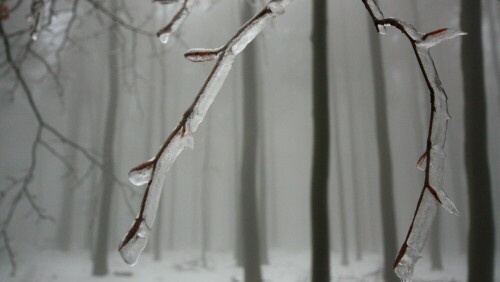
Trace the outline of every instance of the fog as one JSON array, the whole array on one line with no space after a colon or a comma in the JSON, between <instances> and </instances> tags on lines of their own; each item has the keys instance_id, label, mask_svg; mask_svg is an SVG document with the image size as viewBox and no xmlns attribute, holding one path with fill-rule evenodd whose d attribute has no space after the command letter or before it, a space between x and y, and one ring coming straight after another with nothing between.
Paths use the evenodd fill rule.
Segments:
<instances>
[{"instance_id":1,"label":"fog","mask_svg":"<svg viewBox=\"0 0 500 282\"><path fill-rule=\"evenodd\" d=\"M242 24L242 6L252 15L264 7L266 1L199 0L192 5L190 14L164 45L154 34L174 17L181 4L164 5L141 1L58 1L42 4L37 41L31 40L27 16L33 8L32 1L2 1L2 40L0 56L0 281L245 281L249 250L254 250L261 261L263 281L313 281L312 270L311 189L314 145L312 1L296 0L287 7L285 13L276 17L239 56L198 130L193 133L194 149L185 148L167 173L151 237L137 264L131 268L121 259L118 247L140 210L146 185L137 187L129 183L128 174L132 168L154 157L173 129L177 127L213 68L215 62L192 63L182 56L190 48L218 48L230 40ZM395 246L393 259L406 238L426 176L415 166L427 147L431 109L429 90L409 40L398 30L388 26L388 34L379 36L386 104L388 150L381 151L377 99L370 34L377 31L362 1L327 1L327 64L329 125L328 208L328 231L331 281L398 281L387 277L383 268L394 263L384 259L383 202L387 194L379 160L388 158L391 163ZM485 241L478 263L492 266L494 281L500 281L498 254L500 250L500 151L498 147L500 140L500 1L484 0L482 4L482 52L484 91L486 109L480 110L475 102L469 115L485 116L485 121L469 128L477 140L485 139L485 145L466 153L466 100L464 82L462 43L471 34L441 43L430 50L447 96L450 117L447 129L443 188L460 212L457 217L439 206L431 232L414 273L415 281L484 281L470 276L471 257L468 237L494 235L491 242ZM401 18L425 33L447 27L461 31L461 1L380 0L379 5L385 15ZM493 234L473 227L471 217L486 221L493 214ZM490 174L479 182L471 177L467 165ZM255 222L243 215L250 204L254 206ZM245 121L248 103L252 103L255 119ZM470 161L485 152L486 162L477 163ZM482 251L486 249L498 259L492 263ZM255 150L249 154L244 145L254 142ZM255 160L249 171L244 162L250 158ZM487 205L493 205L491 213L482 213ZM477 199L490 190L492 197ZM247 248L248 239L257 244ZM478 211L469 210L472 201ZM58 11L51 17L50 7ZM254 187L249 199L248 187Z\"/></svg>"}]
</instances>

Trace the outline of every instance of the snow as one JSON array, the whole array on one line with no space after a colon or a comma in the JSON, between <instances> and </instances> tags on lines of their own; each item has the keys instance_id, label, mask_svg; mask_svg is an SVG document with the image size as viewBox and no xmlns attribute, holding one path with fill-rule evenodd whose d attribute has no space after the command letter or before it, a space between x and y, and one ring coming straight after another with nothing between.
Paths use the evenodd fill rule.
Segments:
<instances>
[{"instance_id":1,"label":"snow","mask_svg":"<svg viewBox=\"0 0 500 282\"><path fill-rule=\"evenodd\" d=\"M109 267L110 271L107 276L95 277L91 275L92 269L90 254L83 252L62 253L53 251L40 252L30 256L27 260L21 262L18 274L15 278L9 277L9 265L5 264L0 264L0 281L10 282L19 281L33 282L66 281L78 282L82 281L89 282L99 281L114 282L122 281L167 282L231 282L242 281L243 269L236 266L234 260L233 252L211 252L207 253L208 263L208 268L202 268L199 259L199 251L187 251L163 252L164 259L160 261L154 261L150 253L144 254L143 258L139 264L133 267L126 266L115 253L110 253ZM263 277L266 282L310 282L310 254L306 251L294 251L274 250L270 255L270 264L262 267ZM372 254L365 254L362 260L346 266L340 265L340 254L333 253L331 266L332 282L377 282L382 281L382 262L379 256ZM466 281L466 256L445 256L444 265L446 271L430 271L430 261L423 261L421 274L414 281L456 282Z\"/></svg>"}]
</instances>

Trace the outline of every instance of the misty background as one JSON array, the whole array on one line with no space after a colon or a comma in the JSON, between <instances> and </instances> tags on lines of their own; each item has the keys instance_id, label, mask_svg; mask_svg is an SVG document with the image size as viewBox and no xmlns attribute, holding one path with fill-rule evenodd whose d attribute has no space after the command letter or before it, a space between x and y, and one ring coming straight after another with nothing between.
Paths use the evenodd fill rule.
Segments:
<instances>
[{"instance_id":1,"label":"misty background","mask_svg":"<svg viewBox=\"0 0 500 282\"><path fill-rule=\"evenodd\" d=\"M112 155L112 173L122 182L105 186L103 170L47 132L41 137L49 146L40 146L36 152L36 164L28 190L41 214L48 216L48 220L41 219L26 196L18 202L6 235L10 246L0 242L0 281L93 281L92 268L96 253L103 189L113 189L108 204L110 210L107 235L108 273L101 281L242 281L242 270L236 263L241 243L238 237L242 158L245 67L242 63L246 49L237 59L222 89L194 137L196 146L180 155L167 176L151 240L136 266L130 268L120 259L117 247L139 210L143 189L128 184L127 174L131 168L153 157L194 99L214 63L192 63L182 56L188 48L214 48L224 45L240 27L243 1L205 0L195 3L190 14L174 37L165 45L154 36L139 34L116 24L86 1L79 1L78 16L58 58L53 51L66 40L62 31L70 19L63 13L54 20L50 31L42 31L32 45L57 71L59 86L42 63L31 56L22 59L22 69L39 110L45 121L106 164L106 143ZM309 281L311 237L310 193L313 142L312 89L311 1L297 0L250 44L255 51L257 110L256 199L261 253L269 254L262 273L266 281ZM376 31L362 1L328 1L328 59L330 138L330 160L328 190L332 281L382 281L383 247L379 171L379 156L388 154L377 149L374 87L369 33ZM425 150L430 110L429 93L408 40L397 30L390 28L388 34L380 37L385 78L389 135L392 164L396 242L398 249L404 240L422 188L424 173L416 169L416 162ZM418 281L467 281L469 209L464 147L464 98L460 43L463 37L437 45L431 51L448 97L450 119L447 133L444 189L460 211L460 216L453 216L440 207L422 258L414 273ZM30 166L38 125L21 87L1 54L0 91L0 212L2 223L9 217L20 188L19 182ZM500 149L500 71L500 2L484 0L482 20L486 105L488 158L494 215L500 214ZM403 19L425 32L447 27L460 30L460 1L446 0L437 1L381 0L379 4L386 15ZM118 2L116 15L129 24L154 33L174 15L179 6L127 0ZM20 8L2 23L8 33L25 26L30 3L21 0ZM26 36L12 39L12 51L17 58L22 57ZM500 247L500 217L494 217L496 254ZM106 129L110 110L116 111L113 133ZM114 78L119 89L112 100L108 89ZM110 53L117 59L117 68L111 72L108 63ZM438 252L441 268L431 259L431 250ZM10 251L15 255L16 273L13 278ZM253 5L254 14L265 4L257 0ZM500 264L496 259L496 281L500 281ZM71 9L70 1L60 7Z\"/></svg>"}]
</instances>

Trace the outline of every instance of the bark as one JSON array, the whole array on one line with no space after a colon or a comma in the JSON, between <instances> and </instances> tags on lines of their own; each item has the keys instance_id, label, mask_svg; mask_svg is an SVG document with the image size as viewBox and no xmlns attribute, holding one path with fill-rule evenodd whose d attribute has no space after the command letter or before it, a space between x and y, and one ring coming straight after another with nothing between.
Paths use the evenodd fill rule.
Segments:
<instances>
[{"instance_id":1,"label":"bark","mask_svg":"<svg viewBox=\"0 0 500 282\"><path fill-rule=\"evenodd\" d=\"M119 82L118 81L118 54L117 50L118 46L117 23L113 22L109 30L109 59L108 63L109 81L109 97L103 144L103 163L105 168L102 180L102 190L100 202L98 227L96 248L94 253L93 266L93 275L98 276L105 276L108 272L108 239L110 223L112 195L114 186L113 179L109 176L114 174L114 150L115 132L117 115ZM117 5L116 0L112 1L112 10L117 11Z\"/></svg>"},{"instance_id":2,"label":"bark","mask_svg":"<svg viewBox=\"0 0 500 282\"><path fill-rule=\"evenodd\" d=\"M313 55L312 75L313 91L313 151L310 206L311 210L312 237L312 282L330 281L330 253L329 230L328 205L329 144L328 74L327 31L327 0L317 0L313 2L313 29L312 33Z\"/></svg>"},{"instance_id":3,"label":"bark","mask_svg":"<svg viewBox=\"0 0 500 282\"><path fill-rule=\"evenodd\" d=\"M250 43L243 54L243 84L244 88L243 109L243 128L244 128L242 165L241 176L242 183L241 200L241 216L243 247L244 269L244 280L248 282L261 282L262 278L260 266L260 245L259 240L256 183L256 160L258 132L257 113L258 100L257 89L256 53L255 44ZM253 10L246 0L243 5L242 21L246 21L253 16Z\"/></svg>"},{"instance_id":4,"label":"bark","mask_svg":"<svg viewBox=\"0 0 500 282\"><path fill-rule=\"evenodd\" d=\"M482 281L486 282L493 281L494 273L494 252L495 248L492 198L490 174L488 159L486 109L486 95L484 77L482 36L481 31L481 1L461 0L461 29L468 32L468 36L464 37L462 43L462 64L464 87L465 152L466 168L469 193L470 221L468 262L469 268L468 281Z\"/></svg>"},{"instance_id":5,"label":"bark","mask_svg":"<svg viewBox=\"0 0 500 282\"><path fill-rule=\"evenodd\" d=\"M369 29L371 60L374 87L376 124L376 134L379 157L379 171L380 201L382 220L384 255L384 279L388 282L398 282L399 280L393 272L392 263L397 254L396 243L396 231L394 211L392 161L389 136L387 110L386 88L381 45L378 34L374 30L370 22L368 25Z\"/></svg>"}]
</instances>

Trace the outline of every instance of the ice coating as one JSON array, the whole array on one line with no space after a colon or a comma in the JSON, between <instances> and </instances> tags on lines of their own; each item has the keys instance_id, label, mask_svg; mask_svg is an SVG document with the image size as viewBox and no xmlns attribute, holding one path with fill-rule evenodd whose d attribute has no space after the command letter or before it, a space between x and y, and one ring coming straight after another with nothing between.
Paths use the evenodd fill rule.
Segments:
<instances>
[{"instance_id":1,"label":"ice coating","mask_svg":"<svg viewBox=\"0 0 500 282\"><path fill-rule=\"evenodd\" d=\"M400 252L403 251L404 253L399 261L395 266L394 271L399 278L403 280L411 280L413 275L415 265L420 258L428 235L437 210L437 204L435 199L431 192L427 189L424 189L419 204L420 205L415 215L412 227L413 232L409 233L405 242Z\"/></svg>"},{"instance_id":2,"label":"ice coating","mask_svg":"<svg viewBox=\"0 0 500 282\"><path fill-rule=\"evenodd\" d=\"M152 159L134 168L130 171L128 175L129 179L130 182L136 186L140 186L146 184L150 181L152 174L154 164L152 163L153 159Z\"/></svg>"},{"instance_id":3,"label":"ice coating","mask_svg":"<svg viewBox=\"0 0 500 282\"><path fill-rule=\"evenodd\" d=\"M174 129L153 159L132 169L130 173L130 179L134 184L139 183L143 184L147 181L148 185L144 193L140 211L132 226L119 245L119 250L125 262L132 265L136 263L140 254L143 250L147 243L148 235L153 225L158 207L160 197L167 173L179 154L187 147L193 148L194 144L193 134L197 129L220 90L232 67L236 56L250 43L277 12L277 7L271 8L267 7L240 28L227 44L218 50L216 63L192 104L185 112L181 121ZM275 4L285 8L292 0L274 0Z\"/></svg>"},{"instance_id":4,"label":"ice coating","mask_svg":"<svg viewBox=\"0 0 500 282\"><path fill-rule=\"evenodd\" d=\"M426 163L427 157L427 153L423 153L417 162L417 169L423 172L426 170Z\"/></svg>"},{"instance_id":5,"label":"ice coating","mask_svg":"<svg viewBox=\"0 0 500 282\"><path fill-rule=\"evenodd\" d=\"M157 32L157 35L162 43L167 44L171 34L177 31L178 29L190 13L190 9L192 5L194 0L183 0L182 6L178 12L174 15L171 21ZM180 2L179 1L166 1L170 3L176 2Z\"/></svg>"},{"instance_id":6,"label":"ice coating","mask_svg":"<svg viewBox=\"0 0 500 282\"><path fill-rule=\"evenodd\" d=\"M133 236L128 243L119 249L121 257L128 265L133 266L137 263L140 255L145 248L147 244L149 237L149 229L144 222L140 222L140 225L137 232ZM126 239L124 238L122 241Z\"/></svg>"},{"instance_id":7,"label":"ice coating","mask_svg":"<svg viewBox=\"0 0 500 282\"><path fill-rule=\"evenodd\" d=\"M425 182L417 206L412 223L407 234L405 241L395 261L394 270L397 276L404 281L408 281L412 279L415 265L420 257L436 213L436 206L439 202L449 213L458 214L458 210L443 190L444 174L444 161L445 157L444 148L446 139L447 123L450 118L448 113L447 96L443 88L433 60L428 49L445 40L466 34L450 29L441 29L425 34L418 31L412 26L397 18L385 18L374 0L363 0L363 1L380 33L380 26L390 25L395 27L405 34L411 42L431 95L432 106L431 113L431 121L426 151L417 162L417 168L425 172Z\"/></svg>"},{"instance_id":8,"label":"ice coating","mask_svg":"<svg viewBox=\"0 0 500 282\"><path fill-rule=\"evenodd\" d=\"M424 35L423 40L423 41L420 46L426 46L424 47L429 48L434 46L446 40L452 39L456 37L465 35L468 33L452 29L445 28L430 32Z\"/></svg>"},{"instance_id":9,"label":"ice coating","mask_svg":"<svg viewBox=\"0 0 500 282\"><path fill-rule=\"evenodd\" d=\"M193 62L201 62L212 61L218 58L218 57L222 50L222 46L221 48L212 49L208 49L198 48L191 49L185 52L184 57L189 60Z\"/></svg>"}]
</instances>

